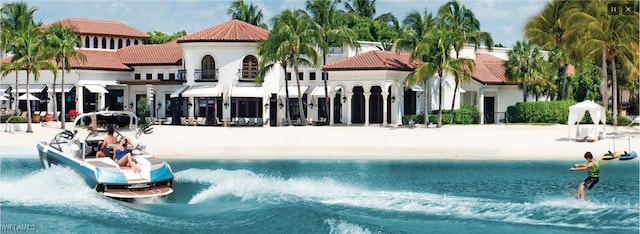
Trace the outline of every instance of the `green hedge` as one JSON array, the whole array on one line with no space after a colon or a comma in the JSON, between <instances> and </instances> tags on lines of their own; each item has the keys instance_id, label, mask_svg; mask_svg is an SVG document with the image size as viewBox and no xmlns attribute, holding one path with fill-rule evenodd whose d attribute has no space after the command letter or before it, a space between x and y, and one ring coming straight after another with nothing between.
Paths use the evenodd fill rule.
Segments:
<instances>
[{"instance_id":1,"label":"green hedge","mask_svg":"<svg viewBox=\"0 0 640 234\"><path fill-rule=\"evenodd\" d=\"M450 110L443 110L443 124L450 124L453 116L453 124L478 124L480 120L480 115L476 107L471 105L462 105L460 109L454 110L453 115ZM423 124L425 119L424 115L420 114L416 115L406 115L402 117L403 124L407 124L412 121L418 124ZM432 112L428 115L429 120L432 124L437 123L438 115L437 110Z\"/></svg>"},{"instance_id":2,"label":"green hedge","mask_svg":"<svg viewBox=\"0 0 640 234\"><path fill-rule=\"evenodd\" d=\"M28 119L26 118L28 117L16 116L10 120L10 123L27 123ZM0 116L0 122L2 123L6 123L7 119L14 116L4 115L6 116Z\"/></svg>"},{"instance_id":3,"label":"green hedge","mask_svg":"<svg viewBox=\"0 0 640 234\"><path fill-rule=\"evenodd\" d=\"M528 102L521 102L507 108L507 112L508 122L515 123L559 123L566 124L568 119L569 111L569 106L576 104L576 102L572 100L565 100L561 101L550 101Z\"/></svg>"}]
</instances>

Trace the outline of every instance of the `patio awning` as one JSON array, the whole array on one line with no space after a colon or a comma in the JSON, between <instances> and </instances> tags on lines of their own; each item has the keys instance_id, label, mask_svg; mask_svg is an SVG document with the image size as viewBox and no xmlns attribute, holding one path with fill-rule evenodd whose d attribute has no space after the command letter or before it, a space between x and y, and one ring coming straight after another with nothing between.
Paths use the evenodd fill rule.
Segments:
<instances>
[{"instance_id":1,"label":"patio awning","mask_svg":"<svg viewBox=\"0 0 640 234\"><path fill-rule=\"evenodd\" d=\"M315 87L311 93L311 96L319 97L323 98L325 97L325 93L324 86L322 85L320 86ZM327 86L327 91L330 92L331 92L331 86Z\"/></svg>"},{"instance_id":2,"label":"patio awning","mask_svg":"<svg viewBox=\"0 0 640 234\"><path fill-rule=\"evenodd\" d=\"M235 86L231 88L231 92L230 92L232 97L256 97L267 98L270 96L268 92L262 87L239 87Z\"/></svg>"},{"instance_id":3,"label":"patio awning","mask_svg":"<svg viewBox=\"0 0 640 234\"><path fill-rule=\"evenodd\" d=\"M6 93L11 87L11 85L7 84L0 84L0 93Z\"/></svg>"},{"instance_id":4,"label":"patio awning","mask_svg":"<svg viewBox=\"0 0 640 234\"><path fill-rule=\"evenodd\" d=\"M30 101L40 101L40 99L29 93L27 93L20 95L18 98L18 100L27 100L27 96L28 96Z\"/></svg>"},{"instance_id":5,"label":"patio awning","mask_svg":"<svg viewBox=\"0 0 640 234\"><path fill-rule=\"evenodd\" d=\"M73 87L75 86L71 84L68 84L64 85L64 89L61 88L62 86L58 84L56 84L55 87L55 92L58 93L62 92L64 90L65 93L70 92ZM48 90L52 92L53 92L53 89Z\"/></svg>"},{"instance_id":6,"label":"patio awning","mask_svg":"<svg viewBox=\"0 0 640 234\"><path fill-rule=\"evenodd\" d=\"M46 85L42 84L30 84L29 87L29 93L41 93L45 89ZM19 93L26 93L27 91L27 86L25 85L19 85L18 90Z\"/></svg>"},{"instance_id":7,"label":"patio awning","mask_svg":"<svg viewBox=\"0 0 640 234\"><path fill-rule=\"evenodd\" d=\"M288 86L289 98L296 98L300 96L300 94L298 94L298 90L297 86ZM279 92L278 95L281 96L286 96L286 91L284 86ZM303 95L305 93L308 88L307 86L300 86L300 91Z\"/></svg>"},{"instance_id":8,"label":"patio awning","mask_svg":"<svg viewBox=\"0 0 640 234\"><path fill-rule=\"evenodd\" d=\"M222 93L223 87L223 85L198 85L192 86L187 90L182 93L183 98L184 97L220 97Z\"/></svg>"},{"instance_id":9,"label":"patio awning","mask_svg":"<svg viewBox=\"0 0 640 234\"><path fill-rule=\"evenodd\" d=\"M411 87L411 90L417 92L423 92L425 91L423 87L417 84L413 84Z\"/></svg>"},{"instance_id":10,"label":"patio awning","mask_svg":"<svg viewBox=\"0 0 640 234\"><path fill-rule=\"evenodd\" d=\"M179 88L174 91L170 94L170 98L176 98L181 97L182 93L187 89L190 87L188 86L183 86Z\"/></svg>"},{"instance_id":11,"label":"patio awning","mask_svg":"<svg viewBox=\"0 0 640 234\"><path fill-rule=\"evenodd\" d=\"M4 96L0 96L0 101L8 101L9 99L3 95Z\"/></svg>"},{"instance_id":12,"label":"patio awning","mask_svg":"<svg viewBox=\"0 0 640 234\"><path fill-rule=\"evenodd\" d=\"M85 84L84 87L88 89L91 93L108 93L108 91L104 88L105 87L101 85L89 84Z\"/></svg>"}]
</instances>

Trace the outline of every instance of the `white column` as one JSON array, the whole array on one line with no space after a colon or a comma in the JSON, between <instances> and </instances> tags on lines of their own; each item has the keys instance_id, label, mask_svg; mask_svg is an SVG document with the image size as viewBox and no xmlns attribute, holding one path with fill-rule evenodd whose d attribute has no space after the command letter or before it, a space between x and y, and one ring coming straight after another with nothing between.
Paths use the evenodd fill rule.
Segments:
<instances>
[{"instance_id":1,"label":"white column","mask_svg":"<svg viewBox=\"0 0 640 234\"><path fill-rule=\"evenodd\" d=\"M364 100L365 110L365 126L369 126L369 114L370 116L369 110L370 108L369 103L370 93L368 92L364 92L365 102Z\"/></svg>"},{"instance_id":2,"label":"white column","mask_svg":"<svg viewBox=\"0 0 640 234\"><path fill-rule=\"evenodd\" d=\"M75 108L78 113L82 113L84 112L83 109L84 102L83 97L83 85L77 84L76 87L76 104Z\"/></svg>"},{"instance_id":3,"label":"white column","mask_svg":"<svg viewBox=\"0 0 640 234\"><path fill-rule=\"evenodd\" d=\"M352 124L351 115L352 108L351 106L351 102L353 94L352 92L345 92L345 94L347 98L345 105L346 107L346 118L347 126L349 126Z\"/></svg>"},{"instance_id":4,"label":"white column","mask_svg":"<svg viewBox=\"0 0 640 234\"><path fill-rule=\"evenodd\" d=\"M386 92L382 92L383 114L383 126L388 126L387 115L388 112L387 107L387 97L388 93Z\"/></svg>"},{"instance_id":5,"label":"white column","mask_svg":"<svg viewBox=\"0 0 640 234\"><path fill-rule=\"evenodd\" d=\"M335 103L335 92L334 94L333 92L328 95L329 96L329 100L330 106L328 107L330 111L329 110L328 122L329 120L329 125L332 126L334 125L334 116L335 107L334 109ZM340 101L339 99L338 102Z\"/></svg>"},{"instance_id":6,"label":"white column","mask_svg":"<svg viewBox=\"0 0 640 234\"><path fill-rule=\"evenodd\" d=\"M478 110L480 114L480 124L484 124L484 87L482 87L479 89L478 96Z\"/></svg>"}]
</instances>

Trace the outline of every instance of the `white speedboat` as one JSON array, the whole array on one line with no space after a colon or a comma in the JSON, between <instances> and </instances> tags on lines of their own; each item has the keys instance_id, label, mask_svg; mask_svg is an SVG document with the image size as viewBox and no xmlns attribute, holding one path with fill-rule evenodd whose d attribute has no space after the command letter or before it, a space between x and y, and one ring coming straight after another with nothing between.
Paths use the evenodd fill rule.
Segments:
<instances>
[{"instance_id":1,"label":"white speedboat","mask_svg":"<svg viewBox=\"0 0 640 234\"><path fill-rule=\"evenodd\" d=\"M138 118L134 113L126 111L99 111L80 115L76 118L72 129L63 131L55 135L50 142L40 142L37 146L42 166L48 169L52 164L65 166L73 169L82 176L89 186L108 197L124 200L129 200L138 198L157 197L165 196L173 193L172 186L174 176L170 165L164 161L146 152L146 147L142 141L141 136L152 132L149 125L138 129ZM97 157L96 155L100 148L99 142L107 136L107 129L109 125L114 127L114 135L118 140L125 136L132 141L136 146L130 150L134 163L142 170L136 171L130 167L118 165L111 157L112 153L108 149L106 157Z\"/></svg>"}]
</instances>

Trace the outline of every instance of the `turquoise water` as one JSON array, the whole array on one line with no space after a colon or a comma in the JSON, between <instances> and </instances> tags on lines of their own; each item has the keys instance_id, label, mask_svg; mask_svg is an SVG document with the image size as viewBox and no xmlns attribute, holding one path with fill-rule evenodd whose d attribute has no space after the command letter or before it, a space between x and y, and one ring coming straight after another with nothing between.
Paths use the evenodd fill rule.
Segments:
<instances>
[{"instance_id":1,"label":"turquoise water","mask_svg":"<svg viewBox=\"0 0 640 234\"><path fill-rule=\"evenodd\" d=\"M81 178L68 168L54 167L43 171L35 157L4 157L0 159L1 169L0 194L2 233L11 233L12 228L47 233L264 233L550 233L638 233L640 224L639 205L639 161L602 161L602 178L592 191L588 191L586 202L574 199L575 189L587 173L567 171L570 166L584 160L568 161L355 161L309 160L265 161L174 160L170 162L176 175L174 194L162 199L139 200L134 203L125 203L102 197L87 186Z\"/></svg>"}]
</instances>

